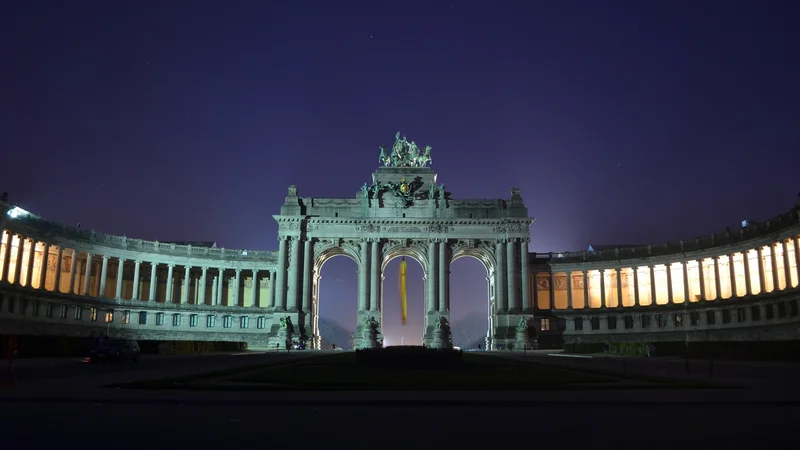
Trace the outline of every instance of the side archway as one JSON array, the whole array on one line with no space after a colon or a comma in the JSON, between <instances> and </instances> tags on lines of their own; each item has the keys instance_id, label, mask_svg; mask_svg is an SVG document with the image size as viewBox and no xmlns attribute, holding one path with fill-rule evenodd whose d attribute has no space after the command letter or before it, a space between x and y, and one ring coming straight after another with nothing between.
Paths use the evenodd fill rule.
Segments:
<instances>
[{"instance_id":1,"label":"side archway","mask_svg":"<svg viewBox=\"0 0 800 450\"><path fill-rule=\"evenodd\" d=\"M356 326L357 294L359 256L357 251L346 246L331 244L317 243L314 253L312 279L312 314L311 326L314 339L314 349L330 348L332 343L339 347L348 348L352 346L352 333ZM325 279L325 289L328 294L338 295L342 299L339 305L326 305L321 324L320 319L320 300L323 282L322 270L332 259L353 261L354 265L344 269L340 263L330 267Z\"/></svg>"},{"instance_id":2,"label":"side archway","mask_svg":"<svg viewBox=\"0 0 800 450\"><path fill-rule=\"evenodd\" d=\"M492 332L496 314L496 310L494 298L495 272L495 258L492 250L483 246L466 246L457 244L453 250L449 277L459 276L458 271L467 279L459 281L456 285L464 290L460 291L451 289L449 310L453 316L453 337L455 345L464 348L474 348L478 346L488 349L492 349ZM482 288L475 270L480 270L485 288L486 297L485 303L472 297L470 293L477 292ZM471 259L478 262L483 270L473 267L452 266L457 260Z\"/></svg>"}]
</instances>

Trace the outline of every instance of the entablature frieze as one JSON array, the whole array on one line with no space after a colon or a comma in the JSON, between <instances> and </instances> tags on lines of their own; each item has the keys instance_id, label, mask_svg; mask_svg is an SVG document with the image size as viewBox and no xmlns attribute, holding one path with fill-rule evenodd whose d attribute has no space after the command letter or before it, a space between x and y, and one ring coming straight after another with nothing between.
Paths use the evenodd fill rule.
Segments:
<instances>
[{"instance_id":1,"label":"entablature frieze","mask_svg":"<svg viewBox=\"0 0 800 450\"><path fill-rule=\"evenodd\" d=\"M631 306L619 307L568 309L550 309L553 315L561 317L623 316L634 314L656 314L682 312L701 312L711 310L734 309L738 308L778 303L800 298L800 289L795 288L762 294L717 300L689 302L688 306L684 303Z\"/></svg>"},{"instance_id":2,"label":"entablature frieze","mask_svg":"<svg viewBox=\"0 0 800 450\"><path fill-rule=\"evenodd\" d=\"M207 267L230 269L246 269L269 270L277 267L277 257L273 261L239 260L191 257L166 254L148 253L79 242L75 242L51 236L47 242L36 236L30 236L38 241L47 243L52 246L68 249L73 249L79 252L90 253L94 256L123 260L129 262L179 266L188 266L200 268ZM61 255L65 257L70 256L70 252L66 252Z\"/></svg>"},{"instance_id":3,"label":"entablature frieze","mask_svg":"<svg viewBox=\"0 0 800 450\"><path fill-rule=\"evenodd\" d=\"M693 251L672 253L672 254L651 256L645 255L641 257L616 259L576 261L572 259L561 263L557 253L553 254L552 258L538 263L550 268L554 272L564 272L568 271L577 272L595 270L612 270L618 268L647 267L657 265L662 265L692 261L729 255L733 253L739 253L791 239L800 234L800 225L780 232L730 244ZM587 257L591 257L589 252L585 252Z\"/></svg>"}]
</instances>

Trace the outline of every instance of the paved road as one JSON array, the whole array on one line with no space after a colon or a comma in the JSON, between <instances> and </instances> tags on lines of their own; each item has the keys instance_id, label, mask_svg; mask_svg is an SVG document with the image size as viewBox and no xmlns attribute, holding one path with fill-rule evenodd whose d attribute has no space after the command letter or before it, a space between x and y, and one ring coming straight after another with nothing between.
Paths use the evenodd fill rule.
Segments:
<instances>
[{"instance_id":1,"label":"paved road","mask_svg":"<svg viewBox=\"0 0 800 450\"><path fill-rule=\"evenodd\" d=\"M95 364L83 363L81 358L72 359L52 359L48 361L38 362L34 360L26 361L21 361L13 367L12 374L15 384L23 384L50 379L83 378L106 374L164 371L166 377L173 369L190 370L209 370L223 369L233 366L252 364L274 360L311 354L311 352L253 353L167 356L144 355L139 363L132 362ZM3 360L0 369L0 381L7 380L7 361Z\"/></svg>"},{"instance_id":2,"label":"paved road","mask_svg":"<svg viewBox=\"0 0 800 450\"><path fill-rule=\"evenodd\" d=\"M557 404L489 407L383 406L379 403L359 407L328 404L305 406L275 406L267 404L208 404L200 405L153 403L81 403L65 402L47 403L4 403L0 409L0 437L13 450L70 447L90 449L101 448L148 450L184 448L204 449L247 448L314 448L381 449L468 448L481 448L498 439L504 439L509 445L552 448L554 444L561 448L668 449L707 448L750 449L763 447L765 442L789 442L794 436L794 422L800 415L800 407L744 404L708 405L699 404L681 405L561 405Z\"/></svg>"}]
</instances>

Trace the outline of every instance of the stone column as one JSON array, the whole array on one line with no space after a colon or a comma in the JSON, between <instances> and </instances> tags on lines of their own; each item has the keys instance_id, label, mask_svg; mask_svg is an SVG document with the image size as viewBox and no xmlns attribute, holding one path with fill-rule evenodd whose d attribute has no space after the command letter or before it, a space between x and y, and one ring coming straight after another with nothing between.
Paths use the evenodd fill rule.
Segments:
<instances>
[{"instance_id":1,"label":"stone column","mask_svg":"<svg viewBox=\"0 0 800 450\"><path fill-rule=\"evenodd\" d=\"M588 274L587 270L582 270L583 283L584 303L584 309L587 309L586 310L590 309L589 300Z\"/></svg>"},{"instance_id":2,"label":"stone column","mask_svg":"<svg viewBox=\"0 0 800 450\"><path fill-rule=\"evenodd\" d=\"M214 276L212 280L212 286L211 295L212 293L211 302L211 306L215 306L219 304L217 291L218 293L218 286L219 280L218 282L219 277L218 276Z\"/></svg>"},{"instance_id":3,"label":"stone column","mask_svg":"<svg viewBox=\"0 0 800 450\"><path fill-rule=\"evenodd\" d=\"M181 304L188 304L190 283L191 271L191 266L184 266L184 271L183 284L181 294Z\"/></svg>"},{"instance_id":4,"label":"stone column","mask_svg":"<svg viewBox=\"0 0 800 450\"><path fill-rule=\"evenodd\" d=\"M157 269L158 263L154 262L151 262L151 272L149 288L149 294L148 301L156 301L156 296L157 292L156 290L158 282L157 273Z\"/></svg>"},{"instance_id":5,"label":"stone column","mask_svg":"<svg viewBox=\"0 0 800 450\"><path fill-rule=\"evenodd\" d=\"M224 305L223 295L225 279L225 268L218 268L218 272L216 290L216 305L220 305L220 306Z\"/></svg>"},{"instance_id":6,"label":"stone column","mask_svg":"<svg viewBox=\"0 0 800 450\"><path fill-rule=\"evenodd\" d=\"M606 302L605 281L605 269L599 269L601 293L601 308L606 308Z\"/></svg>"},{"instance_id":7,"label":"stone column","mask_svg":"<svg viewBox=\"0 0 800 450\"><path fill-rule=\"evenodd\" d=\"M276 291L276 271L272 270L274 271L270 271L269 278L269 293L268 291L269 299L269 307L276 307L276 295L275 297Z\"/></svg>"},{"instance_id":8,"label":"stone column","mask_svg":"<svg viewBox=\"0 0 800 450\"><path fill-rule=\"evenodd\" d=\"M555 276L551 268L551 272L549 274L549 286L550 302L549 306L551 310L555 308Z\"/></svg>"},{"instance_id":9,"label":"stone column","mask_svg":"<svg viewBox=\"0 0 800 450\"><path fill-rule=\"evenodd\" d=\"M718 301L722 299L721 288L721 283L719 269L719 261L718 263L719 257L715 255L713 259L714 263L715 287L716 293L715 297Z\"/></svg>"},{"instance_id":10,"label":"stone column","mask_svg":"<svg viewBox=\"0 0 800 450\"><path fill-rule=\"evenodd\" d=\"M134 272L132 282L132 291L131 300L140 301L141 299L140 293L141 275L141 260L134 260ZM124 271L124 259L120 259L120 269Z\"/></svg>"},{"instance_id":11,"label":"stone column","mask_svg":"<svg viewBox=\"0 0 800 450\"><path fill-rule=\"evenodd\" d=\"M705 279L704 274L703 263L702 259L698 259L698 271L700 291L700 301L704 302L707 301L707 298L705 290Z\"/></svg>"},{"instance_id":12,"label":"stone column","mask_svg":"<svg viewBox=\"0 0 800 450\"><path fill-rule=\"evenodd\" d=\"M668 263L665 265L666 269L667 291L668 296L667 300L667 304L674 304L673 285L672 287L671 263ZM652 304L656 306L656 287L654 273L654 269L651 265L651 280L652 298L653 296Z\"/></svg>"},{"instance_id":13,"label":"stone column","mask_svg":"<svg viewBox=\"0 0 800 450\"><path fill-rule=\"evenodd\" d=\"M438 288L436 281L437 277L437 243L432 238L428 242L428 264L426 277L427 299L427 313L438 311L438 300L437 298Z\"/></svg>"},{"instance_id":14,"label":"stone column","mask_svg":"<svg viewBox=\"0 0 800 450\"><path fill-rule=\"evenodd\" d=\"M506 262L505 245L502 239L497 239L495 247L495 258L497 266L495 269L495 297L496 311L499 313L506 313L508 310L508 304L506 295L507 284L505 266Z\"/></svg>"},{"instance_id":15,"label":"stone column","mask_svg":"<svg viewBox=\"0 0 800 450\"><path fill-rule=\"evenodd\" d=\"M199 287L198 304L202 305L206 304L207 279L207 275L208 267L203 265L200 281Z\"/></svg>"},{"instance_id":16,"label":"stone column","mask_svg":"<svg viewBox=\"0 0 800 450\"><path fill-rule=\"evenodd\" d=\"M278 263L276 281L276 288L274 296L274 306L276 311L284 311L286 308L286 285L287 263L287 249L286 238L280 238L279 242Z\"/></svg>"},{"instance_id":17,"label":"stone column","mask_svg":"<svg viewBox=\"0 0 800 450\"><path fill-rule=\"evenodd\" d=\"M312 279L314 267L313 266L313 242L311 239L307 238L304 243L302 287L302 296L303 294L301 309L310 314L312 299Z\"/></svg>"},{"instance_id":18,"label":"stone column","mask_svg":"<svg viewBox=\"0 0 800 450\"><path fill-rule=\"evenodd\" d=\"M6 236L6 244L3 261L2 278L3 281L8 282L10 270L9 271L10 266L11 254L13 239L13 234L7 230L2 231Z\"/></svg>"},{"instance_id":19,"label":"stone column","mask_svg":"<svg viewBox=\"0 0 800 450\"><path fill-rule=\"evenodd\" d=\"M168 264L167 283L165 297L165 303L169 304L173 303L173 281L174 283L173 276L174 264Z\"/></svg>"},{"instance_id":20,"label":"stone column","mask_svg":"<svg viewBox=\"0 0 800 450\"><path fill-rule=\"evenodd\" d=\"M517 272L517 258L515 250L516 244L515 239L508 239L506 245L506 260L507 292L507 311L511 312L515 312L519 311L519 302L517 290L516 276ZM553 306L553 302L551 299L551 309Z\"/></svg>"},{"instance_id":21,"label":"stone column","mask_svg":"<svg viewBox=\"0 0 800 450\"><path fill-rule=\"evenodd\" d=\"M369 253L368 249L369 243L365 238L360 243L360 261L358 273L358 312L367 311L369 308L368 304L369 298Z\"/></svg>"},{"instance_id":22,"label":"stone column","mask_svg":"<svg viewBox=\"0 0 800 450\"><path fill-rule=\"evenodd\" d=\"M729 270L730 274L731 294L731 298L735 298L738 297L737 290L737 286L735 269L734 262L734 253L729 254Z\"/></svg>"},{"instance_id":23,"label":"stone column","mask_svg":"<svg viewBox=\"0 0 800 450\"><path fill-rule=\"evenodd\" d=\"M78 261L78 251L74 248L72 252L69 285L69 289L67 293L72 294L76 294L77 292L75 284L76 284L77 271Z\"/></svg>"},{"instance_id":24,"label":"stone column","mask_svg":"<svg viewBox=\"0 0 800 450\"><path fill-rule=\"evenodd\" d=\"M684 300L687 304L690 303L690 288L688 274L688 261L682 261L683 276L684 292Z\"/></svg>"},{"instance_id":25,"label":"stone column","mask_svg":"<svg viewBox=\"0 0 800 450\"><path fill-rule=\"evenodd\" d=\"M779 291L779 277L777 267L776 245L773 243L769 245L770 251L771 266L773 285L773 291Z\"/></svg>"},{"instance_id":26,"label":"stone column","mask_svg":"<svg viewBox=\"0 0 800 450\"><path fill-rule=\"evenodd\" d=\"M87 253L85 267L84 281L84 285L82 291L82 295L87 296L89 295L91 276L92 259L93 257L92 253L88 252Z\"/></svg>"},{"instance_id":27,"label":"stone column","mask_svg":"<svg viewBox=\"0 0 800 450\"><path fill-rule=\"evenodd\" d=\"M36 240L30 239L28 244L30 248L28 254L29 252L29 258L27 264L26 279L25 286L32 289L33 271L34 265L36 254L35 255L36 245Z\"/></svg>"},{"instance_id":28,"label":"stone column","mask_svg":"<svg viewBox=\"0 0 800 450\"><path fill-rule=\"evenodd\" d=\"M752 295L752 282L750 278L750 269L748 251L747 249L742 252L743 256L743 261L745 276L744 275L746 291L745 295L749 296Z\"/></svg>"},{"instance_id":29,"label":"stone column","mask_svg":"<svg viewBox=\"0 0 800 450\"><path fill-rule=\"evenodd\" d=\"M782 246L783 256L784 274L786 282L785 283L785 289L789 289L792 285L791 277L790 258L789 259L787 240L783 239L781 243Z\"/></svg>"},{"instance_id":30,"label":"stone column","mask_svg":"<svg viewBox=\"0 0 800 450\"><path fill-rule=\"evenodd\" d=\"M633 273L634 295L634 306L636 307L641 306L640 301L639 289L638 274L638 267L633 267L632 269Z\"/></svg>"},{"instance_id":31,"label":"stone column","mask_svg":"<svg viewBox=\"0 0 800 450\"><path fill-rule=\"evenodd\" d=\"M21 235L18 235L18 245L16 253L15 263L14 284L22 286L21 272L23 261L23 254L25 238Z\"/></svg>"},{"instance_id":32,"label":"stone column","mask_svg":"<svg viewBox=\"0 0 800 450\"><path fill-rule=\"evenodd\" d=\"M48 271L49 253L50 247L48 243L43 243L42 257L41 259L38 285L37 289L41 290L45 290L46 280ZM788 261L788 254L785 260ZM791 283L787 282L787 286ZM787 275L789 272L787 268ZM785 265L788 267L788 264ZM786 255L785 250L784 253Z\"/></svg>"},{"instance_id":33,"label":"stone column","mask_svg":"<svg viewBox=\"0 0 800 450\"><path fill-rule=\"evenodd\" d=\"M529 258L528 245L531 239L525 238L520 241L520 262L521 268L520 272L521 278L520 282L521 286L521 291L520 310L528 310L530 303L530 278L528 256ZM573 302L570 301L570 309ZM571 284L571 278L569 281Z\"/></svg>"},{"instance_id":34,"label":"stone column","mask_svg":"<svg viewBox=\"0 0 800 450\"><path fill-rule=\"evenodd\" d=\"M57 258L55 267L54 286L53 292L61 292L60 286L61 276L62 263L63 253L63 246L58 246Z\"/></svg>"},{"instance_id":35,"label":"stone column","mask_svg":"<svg viewBox=\"0 0 800 450\"><path fill-rule=\"evenodd\" d=\"M233 280L234 288L234 293L233 300L234 306L243 306L240 298L241 284L241 269L236 268L235 272L235 276ZM296 309L296 304L295 307Z\"/></svg>"},{"instance_id":36,"label":"stone column","mask_svg":"<svg viewBox=\"0 0 800 450\"><path fill-rule=\"evenodd\" d=\"M117 271L116 283L115 288L115 299L122 300L122 290L124 270L124 266L125 258L118 258ZM134 277L133 281L135 287L137 280L136 273L134 273ZM136 300L135 296L132 296L132 300ZM138 271L138 265L135 270L135 272ZM136 289L134 286L134 292Z\"/></svg>"},{"instance_id":37,"label":"stone column","mask_svg":"<svg viewBox=\"0 0 800 450\"><path fill-rule=\"evenodd\" d=\"M757 255L758 261L757 259L759 277L760 287L760 293L767 293L765 279L766 278L764 264L763 251L763 247L759 246L757 249Z\"/></svg>"},{"instance_id":38,"label":"stone column","mask_svg":"<svg viewBox=\"0 0 800 450\"><path fill-rule=\"evenodd\" d=\"M439 275L437 280L439 297L438 302L438 308L440 312L449 312L449 294L448 290L449 286L449 270L448 249L448 245L445 240L441 240L438 244L439 255L438 256L438 269Z\"/></svg>"},{"instance_id":39,"label":"stone column","mask_svg":"<svg viewBox=\"0 0 800 450\"><path fill-rule=\"evenodd\" d=\"M800 286L800 237L793 237L796 265L796 269L798 281L798 286Z\"/></svg>"},{"instance_id":40,"label":"stone column","mask_svg":"<svg viewBox=\"0 0 800 450\"><path fill-rule=\"evenodd\" d=\"M300 296L302 292L300 285L300 269L302 264L301 257L301 242L299 237L293 237L291 243L291 260L288 267L289 271L287 295L287 299L286 303L288 311L297 311L299 306L298 304Z\"/></svg>"},{"instance_id":41,"label":"stone column","mask_svg":"<svg viewBox=\"0 0 800 450\"><path fill-rule=\"evenodd\" d=\"M623 305L623 301L621 275L622 275L621 268L616 268L615 271L616 275L617 293L617 307L622 309Z\"/></svg>"},{"instance_id":42,"label":"stone column","mask_svg":"<svg viewBox=\"0 0 800 450\"><path fill-rule=\"evenodd\" d=\"M569 310L573 309L573 303L572 294L573 296L572 287L572 272L570 271L566 271L567 283L567 309Z\"/></svg>"},{"instance_id":43,"label":"stone column","mask_svg":"<svg viewBox=\"0 0 800 450\"><path fill-rule=\"evenodd\" d=\"M370 294L369 309L374 312L378 311L380 303L381 271L380 244L379 239L376 238L371 241L370 276Z\"/></svg>"},{"instance_id":44,"label":"stone column","mask_svg":"<svg viewBox=\"0 0 800 450\"><path fill-rule=\"evenodd\" d=\"M259 307L258 301L259 301L258 295L260 287L258 277L258 269L252 269L251 293L251 307Z\"/></svg>"},{"instance_id":45,"label":"stone column","mask_svg":"<svg viewBox=\"0 0 800 450\"><path fill-rule=\"evenodd\" d=\"M106 298L107 278L108 263L109 257L106 255L102 255L102 262L100 274L100 283L98 291L98 297L102 298Z\"/></svg>"}]
</instances>

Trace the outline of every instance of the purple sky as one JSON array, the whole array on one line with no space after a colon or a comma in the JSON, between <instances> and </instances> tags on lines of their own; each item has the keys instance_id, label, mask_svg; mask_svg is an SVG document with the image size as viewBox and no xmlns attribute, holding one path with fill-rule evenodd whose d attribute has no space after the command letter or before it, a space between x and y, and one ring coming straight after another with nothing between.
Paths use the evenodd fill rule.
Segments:
<instances>
[{"instance_id":1,"label":"purple sky","mask_svg":"<svg viewBox=\"0 0 800 450\"><path fill-rule=\"evenodd\" d=\"M391 144L398 129L421 145L432 145L433 167L456 198L507 198L511 187L519 187L533 217L531 251L577 250L592 244L654 243L707 234L738 224L743 217L765 218L787 210L800 190L797 174L800 163L800 63L798 58L800 6L795 2L631 1L359 2L341 1L16 2L0 15L1 82L0 111L3 164L2 191L42 216L115 234L159 240L213 240L224 247L276 249L276 226L273 220L290 184L296 184L303 196L353 196L377 166L378 144ZM355 264L337 257L323 268L322 314L351 327L355 324ZM472 311L485 311L485 276L476 260L455 263L452 308L454 321ZM389 337L420 335L422 299L411 299L410 324L397 326L397 259L388 267L386 319ZM419 265L410 260L411 293L422 293Z\"/></svg>"}]
</instances>

